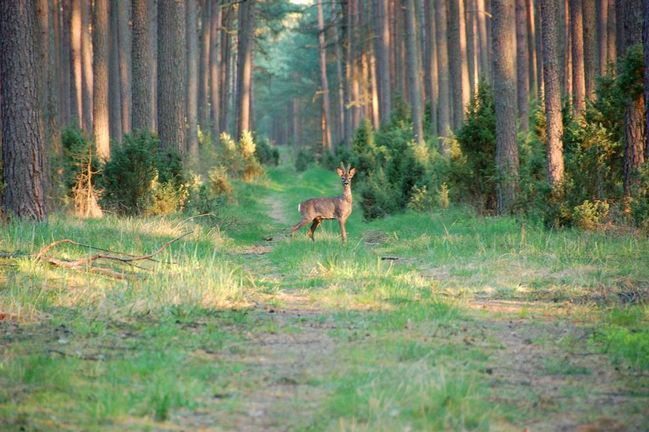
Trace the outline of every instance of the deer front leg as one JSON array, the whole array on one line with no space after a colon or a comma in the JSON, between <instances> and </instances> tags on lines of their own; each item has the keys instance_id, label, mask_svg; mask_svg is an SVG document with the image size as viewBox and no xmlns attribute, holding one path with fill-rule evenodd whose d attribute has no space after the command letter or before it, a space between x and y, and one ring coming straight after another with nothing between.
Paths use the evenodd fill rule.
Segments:
<instances>
[{"instance_id":1,"label":"deer front leg","mask_svg":"<svg viewBox=\"0 0 649 432\"><path fill-rule=\"evenodd\" d=\"M308 232L308 236L314 241L314 235L315 231L321 223L322 219L320 218L315 218Z\"/></svg>"},{"instance_id":2,"label":"deer front leg","mask_svg":"<svg viewBox=\"0 0 649 432\"><path fill-rule=\"evenodd\" d=\"M294 233L308 223L310 221L307 219L302 219L300 222L292 226L291 231L291 238L295 237L294 236Z\"/></svg>"},{"instance_id":3,"label":"deer front leg","mask_svg":"<svg viewBox=\"0 0 649 432\"><path fill-rule=\"evenodd\" d=\"M347 236L345 226L345 222L347 222L343 219L339 219L340 231L341 231L342 241L344 244L347 240Z\"/></svg>"}]
</instances>

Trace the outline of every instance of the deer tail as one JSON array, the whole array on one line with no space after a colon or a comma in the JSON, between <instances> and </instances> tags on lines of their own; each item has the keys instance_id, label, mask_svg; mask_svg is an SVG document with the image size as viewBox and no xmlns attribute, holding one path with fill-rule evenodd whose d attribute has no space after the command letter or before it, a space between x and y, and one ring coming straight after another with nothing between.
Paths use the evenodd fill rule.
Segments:
<instances>
[{"instance_id":1,"label":"deer tail","mask_svg":"<svg viewBox=\"0 0 649 432\"><path fill-rule=\"evenodd\" d=\"M301 203L299 203L297 209L298 207L298 212L301 212Z\"/></svg>"}]
</instances>

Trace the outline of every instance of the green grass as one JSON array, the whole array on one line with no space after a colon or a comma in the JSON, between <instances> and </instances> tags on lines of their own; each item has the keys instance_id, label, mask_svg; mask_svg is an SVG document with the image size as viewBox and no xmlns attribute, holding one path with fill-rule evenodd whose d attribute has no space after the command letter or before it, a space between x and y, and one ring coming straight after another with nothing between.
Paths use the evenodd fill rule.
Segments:
<instances>
[{"instance_id":1,"label":"green grass","mask_svg":"<svg viewBox=\"0 0 649 432\"><path fill-rule=\"evenodd\" d=\"M297 204L307 198L341 193L336 174L315 167L299 175L285 166L270 170L266 178L251 184L235 182L236 199L212 215L190 219L184 216L82 220L57 213L44 224L11 222L0 231L0 251L27 254L0 263L0 347L0 429L75 430L197 428L214 423L226 430L238 430L253 401L278 428L295 430L519 430L571 410L546 402L556 396L567 398L575 408L573 421L587 421L600 413L589 402L590 393L627 390L636 396L605 412L613 416L630 409L629 427L644 423L642 387L648 383L642 372L648 368L649 315L645 306L649 276L649 243L646 238L571 230L550 231L509 218L484 218L463 207L424 213L408 212L367 223L357 205L347 224L349 241L342 245L337 222L324 222L313 243L302 229L291 241L289 227L298 221ZM126 274L123 281L88 272L56 269L29 258L43 246L61 238L134 255L144 255L187 232L191 233L138 269L103 263ZM517 353L507 346L516 338L527 341L514 348L540 350L531 373L541 381L559 381L559 389L530 387L515 369L502 371L501 364ZM49 253L59 258L77 259L94 253L90 248L61 245ZM591 378L621 365L637 378L630 383L622 376L604 385Z\"/></svg>"}]
</instances>

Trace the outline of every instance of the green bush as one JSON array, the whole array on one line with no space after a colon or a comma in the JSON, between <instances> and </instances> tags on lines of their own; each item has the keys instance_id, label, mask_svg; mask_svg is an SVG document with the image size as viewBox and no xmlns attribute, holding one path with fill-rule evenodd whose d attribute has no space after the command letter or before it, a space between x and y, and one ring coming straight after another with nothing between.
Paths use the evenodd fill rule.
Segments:
<instances>
[{"instance_id":1,"label":"green bush","mask_svg":"<svg viewBox=\"0 0 649 432\"><path fill-rule=\"evenodd\" d=\"M645 162L640 168L638 172L638 181L634 184L632 192L631 209L631 215L635 225L648 232L649 232L649 162Z\"/></svg>"},{"instance_id":2,"label":"green bush","mask_svg":"<svg viewBox=\"0 0 649 432\"><path fill-rule=\"evenodd\" d=\"M243 169L241 175L244 181L249 182L262 175L263 175L264 171L256 156L256 145L252 133L248 131L244 131L239 142L239 149L241 158L243 161Z\"/></svg>"},{"instance_id":3,"label":"green bush","mask_svg":"<svg viewBox=\"0 0 649 432\"><path fill-rule=\"evenodd\" d=\"M74 128L66 128L62 133L62 159L58 162L63 169L63 185L66 197L73 202L75 213L80 216L91 217L99 217L103 214L98 204L97 175L100 170L100 164L92 142L85 136L81 130Z\"/></svg>"},{"instance_id":4,"label":"green bush","mask_svg":"<svg viewBox=\"0 0 649 432\"><path fill-rule=\"evenodd\" d=\"M574 207L572 217L575 225L584 230L594 230L604 222L608 216L609 208L609 204L605 201L592 201L585 200L582 204Z\"/></svg>"},{"instance_id":5,"label":"green bush","mask_svg":"<svg viewBox=\"0 0 649 432\"><path fill-rule=\"evenodd\" d=\"M221 164L226 167L230 176L234 178L239 178L243 169L243 159L238 149L236 141L226 132L222 132L219 137L219 152Z\"/></svg>"},{"instance_id":6,"label":"green bush","mask_svg":"<svg viewBox=\"0 0 649 432\"><path fill-rule=\"evenodd\" d=\"M295 169L299 172L303 172L307 170L311 164L312 164L316 161L312 152L306 149L301 149L296 153L295 164Z\"/></svg>"},{"instance_id":7,"label":"green bush","mask_svg":"<svg viewBox=\"0 0 649 432\"><path fill-rule=\"evenodd\" d=\"M180 157L176 152L169 150L159 150L159 140L149 133L143 132L136 135L125 135L122 146L115 146L110 159L105 165L102 179L105 192L104 203L118 213L131 214L167 214L182 209L188 197L188 181Z\"/></svg>"},{"instance_id":8,"label":"green bush","mask_svg":"<svg viewBox=\"0 0 649 432\"><path fill-rule=\"evenodd\" d=\"M264 165L277 166L279 163L279 153L278 149L274 147L271 143L269 139L265 138L258 141L256 151L256 156L259 162Z\"/></svg>"}]
</instances>

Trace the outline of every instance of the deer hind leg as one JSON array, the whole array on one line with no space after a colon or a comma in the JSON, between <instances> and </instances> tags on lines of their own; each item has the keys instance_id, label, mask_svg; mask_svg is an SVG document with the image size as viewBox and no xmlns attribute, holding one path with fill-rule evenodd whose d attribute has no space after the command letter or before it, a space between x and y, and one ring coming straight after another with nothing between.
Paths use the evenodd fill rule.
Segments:
<instances>
[{"instance_id":1,"label":"deer hind leg","mask_svg":"<svg viewBox=\"0 0 649 432\"><path fill-rule=\"evenodd\" d=\"M308 236L314 241L314 235L315 231L318 227L321 224L322 220L321 218L314 218L312 224L308 232Z\"/></svg>"},{"instance_id":2,"label":"deer hind leg","mask_svg":"<svg viewBox=\"0 0 649 432\"><path fill-rule=\"evenodd\" d=\"M295 232L304 226L309 222L309 219L305 219L307 218L303 219L298 223L292 226L291 229L291 238L293 238Z\"/></svg>"}]
</instances>

